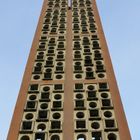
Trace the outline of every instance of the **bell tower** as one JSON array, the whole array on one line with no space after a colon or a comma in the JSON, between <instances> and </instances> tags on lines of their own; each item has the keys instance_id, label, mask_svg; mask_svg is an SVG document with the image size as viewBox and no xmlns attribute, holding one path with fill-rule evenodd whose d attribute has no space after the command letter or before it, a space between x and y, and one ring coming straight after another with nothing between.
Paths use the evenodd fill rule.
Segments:
<instances>
[{"instance_id":1,"label":"bell tower","mask_svg":"<svg viewBox=\"0 0 140 140\"><path fill-rule=\"evenodd\" d=\"M131 140L131 138L127 123L114 74L108 49L102 27L95 0L73 0L72 2L65 0L44 0L44 3L35 35L29 56L20 91L19 92L19 96L16 105L7 140Z\"/></svg>"}]
</instances>

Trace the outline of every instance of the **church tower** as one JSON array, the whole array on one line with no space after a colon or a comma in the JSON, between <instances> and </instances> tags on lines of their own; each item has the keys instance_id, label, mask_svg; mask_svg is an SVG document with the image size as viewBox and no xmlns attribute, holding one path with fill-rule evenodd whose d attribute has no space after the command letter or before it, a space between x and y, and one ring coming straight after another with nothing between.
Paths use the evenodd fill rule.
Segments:
<instances>
[{"instance_id":1,"label":"church tower","mask_svg":"<svg viewBox=\"0 0 140 140\"><path fill-rule=\"evenodd\" d=\"M110 58L108 49L99 16L95 0L73 0L71 3L66 0L44 0L44 3L35 35L30 53L17 102L8 135L7 140L131 140L131 138L119 93Z\"/></svg>"}]
</instances>

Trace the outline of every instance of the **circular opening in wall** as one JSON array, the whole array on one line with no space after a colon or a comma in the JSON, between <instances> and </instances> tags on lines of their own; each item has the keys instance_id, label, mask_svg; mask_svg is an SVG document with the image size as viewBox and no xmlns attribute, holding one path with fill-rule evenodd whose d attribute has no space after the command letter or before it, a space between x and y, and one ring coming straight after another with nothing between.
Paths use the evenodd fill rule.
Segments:
<instances>
[{"instance_id":1,"label":"circular opening in wall","mask_svg":"<svg viewBox=\"0 0 140 140\"><path fill-rule=\"evenodd\" d=\"M49 68L45 70L47 73L53 72L51 71L53 70Z\"/></svg>"},{"instance_id":2,"label":"circular opening in wall","mask_svg":"<svg viewBox=\"0 0 140 140\"><path fill-rule=\"evenodd\" d=\"M48 104L46 103L42 103L40 106L41 109L47 109L48 108Z\"/></svg>"},{"instance_id":3,"label":"circular opening in wall","mask_svg":"<svg viewBox=\"0 0 140 140\"><path fill-rule=\"evenodd\" d=\"M27 120L31 120L33 118L33 114L31 113L29 113L25 115L25 117Z\"/></svg>"},{"instance_id":4,"label":"circular opening in wall","mask_svg":"<svg viewBox=\"0 0 140 140\"><path fill-rule=\"evenodd\" d=\"M54 119L60 119L61 115L60 113L54 113L53 116Z\"/></svg>"},{"instance_id":5,"label":"circular opening in wall","mask_svg":"<svg viewBox=\"0 0 140 140\"><path fill-rule=\"evenodd\" d=\"M81 62L75 62L75 65L80 66L81 64Z\"/></svg>"},{"instance_id":6,"label":"circular opening in wall","mask_svg":"<svg viewBox=\"0 0 140 140\"><path fill-rule=\"evenodd\" d=\"M59 136L57 135L53 135L51 138L51 140L60 140Z\"/></svg>"},{"instance_id":7,"label":"circular opening in wall","mask_svg":"<svg viewBox=\"0 0 140 140\"><path fill-rule=\"evenodd\" d=\"M105 93L101 93L101 97L104 98L108 98L108 93L103 92Z\"/></svg>"},{"instance_id":8,"label":"circular opening in wall","mask_svg":"<svg viewBox=\"0 0 140 140\"><path fill-rule=\"evenodd\" d=\"M22 136L20 140L30 140L29 136L25 135L23 136Z\"/></svg>"},{"instance_id":9,"label":"circular opening in wall","mask_svg":"<svg viewBox=\"0 0 140 140\"><path fill-rule=\"evenodd\" d=\"M77 140L86 140L86 136L84 134L80 134L77 136Z\"/></svg>"},{"instance_id":10,"label":"circular opening in wall","mask_svg":"<svg viewBox=\"0 0 140 140\"><path fill-rule=\"evenodd\" d=\"M61 34L64 34L64 31L60 31Z\"/></svg>"},{"instance_id":11,"label":"circular opening in wall","mask_svg":"<svg viewBox=\"0 0 140 140\"><path fill-rule=\"evenodd\" d=\"M87 42L89 41L88 37L83 37L83 39L86 43Z\"/></svg>"},{"instance_id":12,"label":"circular opening in wall","mask_svg":"<svg viewBox=\"0 0 140 140\"><path fill-rule=\"evenodd\" d=\"M40 79L40 76L39 75L35 75L34 74L33 79L36 80Z\"/></svg>"},{"instance_id":13,"label":"circular opening in wall","mask_svg":"<svg viewBox=\"0 0 140 140\"><path fill-rule=\"evenodd\" d=\"M77 74L74 76L78 79L82 78L82 75L81 74Z\"/></svg>"},{"instance_id":14,"label":"circular opening in wall","mask_svg":"<svg viewBox=\"0 0 140 140\"><path fill-rule=\"evenodd\" d=\"M87 66L86 71L90 71L88 72L92 71L92 68L90 67L88 67Z\"/></svg>"},{"instance_id":15,"label":"circular opening in wall","mask_svg":"<svg viewBox=\"0 0 140 140\"><path fill-rule=\"evenodd\" d=\"M48 57L47 60L53 60L53 57Z\"/></svg>"},{"instance_id":16,"label":"circular opening in wall","mask_svg":"<svg viewBox=\"0 0 140 140\"><path fill-rule=\"evenodd\" d=\"M102 61L96 61L97 66L98 65L101 65L102 63Z\"/></svg>"},{"instance_id":17,"label":"circular opening in wall","mask_svg":"<svg viewBox=\"0 0 140 140\"><path fill-rule=\"evenodd\" d=\"M44 88L43 86L43 91L45 91L45 92L50 90L50 87L46 86Z\"/></svg>"},{"instance_id":18,"label":"circular opening in wall","mask_svg":"<svg viewBox=\"0 0 140 140\"><path fill-rule=\"evenodd\" d=\"M57 64L58 66L62 66L64 64L62 62L58 62Z\"/></svg>"},{"instance_id":19,"label":"circular opening in wall","mask_svg":"<svg viewBox=\"0 0 140 140\"><path fill-rule=\"evenodd\" d=\"M91 48L88 46L84 46L85 49Z\"/></svg>"},{"instance_id":20,"label":"circular opening in wall","mask_svg":"<svg viewBox=\"0 0 140 140\"><path fill-rule=\"evenodd\" d=\"M42 45L43 45L47 44L44 42L39 43Z\"/></svg>"},{"instance_id":21,"label":"circular opening in wall","mask_svg":"<svg viewBox=\"0 0 140 140\"><path fill-rule=\"evenodd\" d=\"M46 129L46 125L42 123L38 125L37 128L39 131L42 131Z\"/></svg>"},{"instance_id":22,"label":"circular opening in wall","mask_svg":"<svg viewBox=\"0 0 140 140\"><path fill-rule=\"evenodd\" d=\"M31 100L35 100L36 99L36 95L30 95L29 98Z\"/></svg>"},{"instance_id":23,"label":"circular opening in wall","mask_svg":"<svg viewBox=\"0 0 140 140\"><path fill-rule=\"evenodd\" d=\"M109 134L108 135L108 140L116 140L117 138L116 134L112 133L111 133Z\"/></svg>"},{"instance_id":24,"label":"circular opening in wall","mask_svg":"<svg viewBox=\"0 0 140 140\"><path fill-rule=\"evenodd\" d=\"M63 54L64 52L63 51L59 51L58 54Z\"/></svg>"},{"instance_id":25,"label":"circular opening in wall","mask_svg":"<svg viewBox=\"0 0 140 140\"><path fill-rule=\"evenodd\" d=\"M100 125L98 122L93 122L91 125L92 128L95 129L99 129Z\"/></svg>"},{"instance_id":26,"label":"circular opening in wall","mask_svg":"<svg viewBox=\"0 0 140 140\"><path fill-rule=\"evenodd\" d=\"M76 95L77 100L78 99L82 99L83 98L83 94L79 94L81 93L77 94Z\"/></svg>"},{"instance_id":27,"label":"circular opening in wall","mask_svg":"<svg viewBox=\"0 0 140 140\"><path fill-rule=\"evenodd\" d=\"M77 41L73 43L76 44L76 45L81 43Z\"/></svg>"},{"instance_id":28,"label":"circular opening in wall","mask_svg":"<svg viewBox=\"0 0 140 140\"><path fill-rule=\"evenodd\" d=\"M101 73L99 73L98 76L100 78L104 78L105 76L105 74Z\"/></svg>"},{"instance_id":29,"label":"circular opening in wall","mask_svg":"<svg viewBox=\"0 0 140 140\"><path fill-rule=\"evenodd\" d=\"M47 34L49 32L44 31L43 34Z\"/></svg>"},{"instance_id":30,"label":"circular opening in wall","mask_svg":"<svg viewBox=\"0 0 140 140\"><path fill-rule=\"evenodd\" d=\"M59 94L57 94L53 97L57 100L59 100L63 97Z\"/></svg>"},{"instance_id":31,"label":"circular opening in wall","mask_svg":"<svg viewBox=\"0 0 140 140\"><path fill-rule=\"evenodd\" d=\"M84 118L84 113L82 112L77 112L76 115L77 118Z\"/></svg>"},{"instance_id":32,"label":"circular opening in wall","mask_svg":"<svg viewBox=\"0 0 140 140\"><path fill-rule=\"evenodd\" d=\"M91 108L95 108L97 105L98 104L94 102L90 102L89 105Z\"/></svg>"},{"instance_id":33,"label":"circular opening in wall","mask_svg":"<svg viewBox=\"0 0 140 140\"><path fill-rule=\"evenodd\" d=\"M46 103L44 103L40 105L40 108L43 109L47 109L48 108L48 104Z\"/></svg>"},{"instance_id":34,"label":"circular opening in wall","mask_svg":"<svg viewBox=\"0 0 140 140\"><path fill-rule=\"evenodd\" d=\"M79 31L74 31L74 33L79 33Z\"/></svg>"},{"instance_id":35,"label":"circular opening in wall","mask_svg":"<svg viewBox=\"0 0 140 140\"><path fill-rule=\"evenodd\" d=\"M52 28L51 31L52 33L56 33L56 28ZM57 18L57 17L56 16L56 18Z\"/></svg>"},{"instance_id":36,"label":"circular opening in wall","mask_svg":"<svg viewBox=\"0 0 140 140\"><path fill-rule=\"evenodd\" d=\"M44 52L40 52L37 54L41 55L44 55Z\"/></svg>"},{"instance_id":37,"label":"circular opening in wall","mask_svg":"<svg viewBox=\"0 0 140 140\"><path fill-rule=\"evenodd\" d=\"M61 75L56 75L56 79L62 79L63 76Z\"/></svg>"},{"instance_id":38,"label":"circular opening in wall","mask_svg":"<svg viewBox=\"0 0 140 140\"><path fill-rule=\"evenodd\" d=\"M42 65L42 63L36 63L36 66L41 67Z\"/></svg>"},{"instance_id":39,"label":"circular opening in wall","mask_svg":"<svg viewBox=\"0 0 140 140\"><path fill-rule=\"evenodd\" d=\"M108 111L105 111L104 114L104 116L108 118L112 117L112 112Z\"/></svg>"},{"instance_id":40,"label":"circular opening in wall","mask_svg":"<svg viewBox=\"0 0 140 140\"><path fill-rule=\"evenodd\" d=\"M96 88L92 85L90 85L86 88L88 88L88 90L94 90Z\"/></svg>"},{"instance_id":41,"label":"circular opening in wall","mask_svg":"<svg viewBox=\"0 0 140 140\"><path fill-rule=\"evenodd\" d=\"M55 41L55 38L51 38L50 41Z\"/></svg>"}]
</instances>

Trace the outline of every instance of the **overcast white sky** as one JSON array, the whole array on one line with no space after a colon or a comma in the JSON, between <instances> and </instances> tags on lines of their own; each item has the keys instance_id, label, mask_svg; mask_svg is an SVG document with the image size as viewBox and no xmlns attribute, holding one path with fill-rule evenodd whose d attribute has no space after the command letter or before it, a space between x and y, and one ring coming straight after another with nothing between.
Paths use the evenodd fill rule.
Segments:
<instances>
[{"instance_id":1,"label":"overcast white sky","mask_svg":"<svg viewBox=\"0 0 140 140\"><path fill-rule=\"evenodd\" d=\"M139 9L140 1L138 0L133 1L123 0L124 1L119 0L115 1L109 0L97 0L98 5L104 29L112 60L121 95L127 118L133 140L139 140L140 136L140 113L139 109L140 105L139 83L140 75L139 76L140 68L140 26L140 14ZM0 75L1 79L0 83L1 87L0 100L0 130L1 140L6 140L6 138L14 108L17 98L25 67L32 41L33 37L37 24L38 18L42 4L42 0L38 1L30 0L19 1L19 0L7 0L1 1L0 8L0 59L0 66L1 70Z\"/></svg>"}]
</instances>

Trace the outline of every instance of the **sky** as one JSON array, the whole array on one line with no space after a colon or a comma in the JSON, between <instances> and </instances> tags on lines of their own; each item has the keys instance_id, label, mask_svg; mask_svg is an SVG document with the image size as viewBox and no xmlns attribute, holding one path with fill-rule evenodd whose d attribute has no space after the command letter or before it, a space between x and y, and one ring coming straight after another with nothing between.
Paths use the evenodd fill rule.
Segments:
<instances>
[{"instance_id":1,"label":"sky","mask_svg":"<svg viewBox=\"0 0 140 140\"><path fill-rule=\"evenodd\" d=\"M139 140L140 136L140 110L139 112L140 103L139 99L140 97L139 90L140 68L140 14L139 10L140 1L138 0L133 1L129 0L119 0L115 1L111 0L97 0L98 7L102 22L107 42L112 60L113 65L119 88L124 108L129 126L131 134L133 140ZM36 1L32 0L26 0L22 1L16 0L1 0L0 9L0 72L0 86L0 126L0 134L1 140L6 140L7 135L16 102L27 60L32 42L33 38L36 28L42 5L43 0Z\"/></svg>"}]
</instances>

